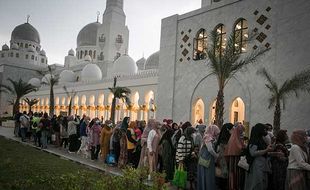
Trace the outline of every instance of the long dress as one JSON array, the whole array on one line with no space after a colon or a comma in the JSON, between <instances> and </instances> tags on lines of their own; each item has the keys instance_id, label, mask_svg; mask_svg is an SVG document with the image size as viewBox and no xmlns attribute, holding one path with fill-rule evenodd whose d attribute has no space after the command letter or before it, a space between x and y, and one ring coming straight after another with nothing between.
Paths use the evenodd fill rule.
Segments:
<instances>
[{"instance_id":1,"label":"long dress","mask_svg":"<svg viewBox=\"0 0 310 190\"><path fill-rule=\"evenodd\" d=\"M287 170L288 162L288 155L289 153L285 145L281 144L276 144L275 152L282 152L284 156L282 159L278 157L271 157L271 161L272 177L271 185L270 189L286 190L285 189L285 183Z\"/></svg>"},{"instance_id":2,"label":"long dress","mask_svg":"<svg viewBox=\"0 0 310 190\"><path fill-rule=\"evenodd\" d=\"M174 171L174 160L172 159L174 155L174 149L170 143L169 144L168 140L163 140L162 143L162 148L163 170L165 171L166 175L166 180L168 181L173 179Z\"/></svg>"},{"instance_id":3,"label":"long dress","mask_svg":"<svg viewBox=\"0 0 310 190\"><path fill-rule=\"evenodd\" d=\"M110 139L112 134L112 129L110 127L106 126L101 130L101 136L100 140L101 148L101 157L104 161L105 160L107 155L109 152L110 143Z\"/></svg>"},{"instance_id":4,"label":"long dress","mask_svg":"<svg viewBox=\"0 0 310 190\"><path fill-rule=\"evenodd\" d=\"M126 166L128 159L127 142L127 136L125 131L121 130L122 132L122 134L120 140L120 155L118 161L118 167L122 169L123 168Z\"/></svg>"},{"instance_id":5,"label":"long dress","mask_svg":"<svg viewBox=\"0 0 310 190\"><path fill-rule=\"evenodd\" d=\"M197 185L197 189L202 190L214 190L216 189L215 176L215 160L213 156L208 150L206 146L204 145L201 149L199 155L199 157L201 157L205 159L206 160L210 160L210 164L209 167L201 166L203 165L198 164L198 170L197 174L198 178L197 181L198 181Z\"/></svg>"}]
</instances>

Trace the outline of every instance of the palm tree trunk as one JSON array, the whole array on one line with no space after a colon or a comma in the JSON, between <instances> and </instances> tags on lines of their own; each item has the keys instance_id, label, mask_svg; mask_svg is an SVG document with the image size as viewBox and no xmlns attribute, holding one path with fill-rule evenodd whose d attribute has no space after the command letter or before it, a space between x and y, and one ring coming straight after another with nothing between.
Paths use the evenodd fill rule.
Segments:
<instances>
[{"instance_id":1,"label":"palm tree trunk","mask_svg":"<svg viewBox=\"0 0 310 190\"><path fill-rule=\"evenodd\" d=\"M274 120L273 124L274 128L274 134L278 134L276 133L280 130L281 116L281 110L280 103L279 99L276 103L275 107L274 116Z\"/></svg>"},{"instance_id":2,"label":"palm tree trunk","mask_svg":"<svg viewBox=\"0 0 310 190\"><path fill-rule=\"evenodd\" d=\"M49 115L52 117L54 114L54 98L53 85L50 85L50 100Z\"/></svg>"},{"instance_id":3,"label":"palm tree trunk","mask_svg":"<svg viewBox=\"0 0 310 190\"><path fill-rule=\"evenodd\" d=\"M68 111L68 115L71 115L72 109L72 98L70 98L69 106Z\"/></svg>"},{"instance_id":4,"label":"palm tree trunk","mask_svg":"<svg viewBox=\"0 0 310 190\"><path fill-rule=\"evenodd\" d=\"M224 106L224 92L223 88L219 88L219 90L217 96L216 102L215 115L215 125L216 125L220 128L222 127L223 123Z\"/></svg>"},{"instance_id":5,"label":"palm tree trunk","mask_svg":"<svg viewBox=\"0 0 310 190\"><path fill-rule=\"evenodd\" d=\"M114 125L115 123L115 116L116 102L116 98L114 97L112 101L111 113L111 117L110 119Z\"/></svg>"},{"instance_id":6,"label":"palm tree trunk","mask_svg":"<svg viewBox=\"0 0 310 190\"><path fill-rule=\"evenodd\" d=\"M28 105L29 107L28 113L30 113L32 111L31 108L33 106Z\"/></svg>"},{"instance_id":7,"label":"palm tree trunk","mask_svg":"<svg viewBox=\"0 0 310 190\"><path fill-rule=\"evenodd\" d=\"M18 111L19 113L19 102L20 98L17 97L13 106L13 115L15 115Z\"/></svg>"}]
</instances>

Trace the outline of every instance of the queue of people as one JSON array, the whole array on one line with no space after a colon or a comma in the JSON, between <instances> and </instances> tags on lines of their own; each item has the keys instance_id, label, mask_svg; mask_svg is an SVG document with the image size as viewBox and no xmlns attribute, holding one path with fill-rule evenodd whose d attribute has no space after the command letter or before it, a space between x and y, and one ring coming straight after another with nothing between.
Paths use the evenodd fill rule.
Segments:
<instances>
[{"instance_id":1,"label":"queue of people","mask_svg":"<svg viewBox=\"0 0 310 190\"><path fill-rule=\"evenodd\" d=\"M194 190L243 190L292 189L305 190L310 184L310 145L309 141L310 131L300 130L294 130L290 139L285 130L280 130L274 135L272 131L272 125L259 123L252 127L250 138L245 137L245 127L239 122L234 124L226 123L221 129L215 125L205 126L201 120L195 127L188 121L179 125L170 119L166 119L161 123L153 119L147 121L131 121L128 116L114 126L111 120L103 121L98 118L92 119L85 115L81 118L77 116L55 116L49 117L47 113L28 113L17 114L15 134L20 135L23 142L28 138L32 140L34 144L44 149L52 144L56 147L62 148L71 153L76 153L95 161L101 161L121 169L128 166L135 168L147 167L150 172L165 172L167 185L173 181L176 168L182 167L187 172L188 188ZM291 140L292 145L290 151L286 145ZM246 168L241 165L246 164Z\"/></svg>"}]
</instances>

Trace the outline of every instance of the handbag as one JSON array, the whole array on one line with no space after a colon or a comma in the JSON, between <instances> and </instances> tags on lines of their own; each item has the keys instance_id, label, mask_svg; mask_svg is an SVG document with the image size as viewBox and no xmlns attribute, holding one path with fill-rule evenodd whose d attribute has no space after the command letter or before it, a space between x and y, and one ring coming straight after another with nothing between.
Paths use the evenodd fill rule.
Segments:
<instances>
[{"instance_id":1,"label":"handbag","mask_svg":"<svg viewBox=\"0 0 310 190\"><path fill-rule=\"evenodd\" d=\"M210 166L211 159L205 159L200 156L198 162L198 164L207 168L211 167Z\"/></svg>"},{"instance_id":2,"label":"handbag","mask_svg":"<svg viewBox=\"0 0 310 190\"><path fill-rule=\"evenodd\" d=\"M112 165L116 164L115 154L111 153L109 153L106 158L106 160L107 164Z\"/></svg>"},{"instance_id":3,"label":"handbag","mask_svg":"<svg viewBox=\"0 0 310 190\"><path fill-rule=\"evenodd\" d=\"M247 162L246 156L241 156L239 161L238 164L239 167L247 171L249 170L249 164Z\"/></svg>"},{"instance_id":4,"label":"handbag","mask_svg":"<svg viewBox=\"0 0 310 190\"><path fill-rule=\"evenodd\" d=\"M172 183L172 184L176 186L176 187L183 188L183 189L186 188L187 180L187 173L188 172L184 171L183 165L179 165L178 169L175 170L174 177Z\"/></svg>"}]
</instances>

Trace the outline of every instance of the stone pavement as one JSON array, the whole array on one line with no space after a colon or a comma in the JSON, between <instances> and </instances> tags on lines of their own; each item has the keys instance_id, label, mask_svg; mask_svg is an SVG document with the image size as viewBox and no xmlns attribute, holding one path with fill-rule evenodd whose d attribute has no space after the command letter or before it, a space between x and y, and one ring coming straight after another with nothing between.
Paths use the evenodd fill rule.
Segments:
<instances>
[{"instance_id":1,"label":"stone pavement","mask_svg":"<svg viewBox=\"0 0 310 190\"><path fill-rule=\"evenodd\" d=\"M52 145L48 145L48 149L42 149L38 147L33 145L33 143L28 141L27 142L23 142L22 143L21 138L17 137L13 134L14 132L14 128L0 127L0 136L2 136L6 138L32 147L57 156L63 159L69 160L74 162L85 166L92 169L98 170L104 172L108 174L119 176L123 174L122 173L117 167L112 167L105 164L102 160L94 161L91 160L86 158L79 154L73 153L67 153L69 152L65 149L61 148L56 148ZM176 189L173 187L169 187L169 189ZM150 183L146 183L149 184L150 186Z\"/></svg>"}]
</instances>

